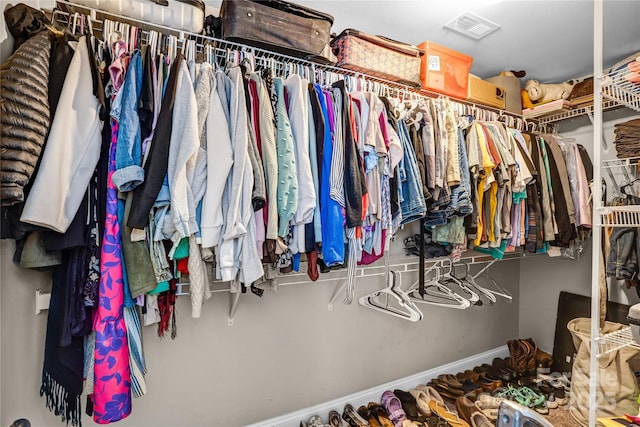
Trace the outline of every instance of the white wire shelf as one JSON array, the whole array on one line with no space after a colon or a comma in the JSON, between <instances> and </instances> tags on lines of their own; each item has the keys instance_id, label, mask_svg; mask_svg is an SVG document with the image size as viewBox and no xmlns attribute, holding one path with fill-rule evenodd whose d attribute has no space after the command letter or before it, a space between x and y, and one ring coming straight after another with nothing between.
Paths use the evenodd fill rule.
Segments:
<instances>
[{"instance_id":1,"label":"white wire shelf","mask_svg":"<svg viewBox=\"0 0 640 427\"><path fill-rule=\"evenodd\" d=\"M632 205L630 206L609 206L598 208L597 212L600 216L602 226L609 227L640 227L640 205Z\"/></svg>"},{"instance_id":2,"label":"white wire shelf","mask_svg":"<svg viewBox=\"0 0 640 427\"><path fill-rule=\"evenodd\" d=\"M442 94L418 87L409 86L365 73L331 65L318 63L257 47L189 32L106 11L72 1L62 0L56 0L56 8L50 12L56 21L62 26L67 27L74 12L86 13L91 20L95 34L101 32L102 22L105 18L127 23L142 28L142 39L146 41L147 31L151 29L178 36L178 48L186 39L197 40L196 52L202 53L206 44L215 46L216 57L221 60L225 60L230 51L239 51L252 53L257 61L261 62L268 58L268 63L278 71L284 73L287 67L301 66L308 67L313 79L317 73L327 72L362 80L363 85L379 91L388 95L414 99L447 97ZM503 117L525 121L523 116L512 112L469 101L451 98L450 101L458 111L465 111L465 115L472 111L479 113L488 120L499 120ZM527 123L537 126L537 119L526 119Z\"/></svg>"},{"instance_id":3,"label":"white wire shelf","mask_svg":"<svg viewBox=\"0 0 640 427\"><path fill-rule=\"evenodd\" d=\"M632 332L630 326L623 327L617 331L597 337L596 340L598 344L598 358L617 350L628 346L635 347L640 349L640 345L633 340Z\"/></svg>"},{"instance_id":4,"label":"white wire shelf","mask_svg":"<svg viewBox=\"0 0 640 427\"><path fill-rule=\"evenodd\" d=\"M602 110L607 111L625 106L636 111L640 111L640 83L636 82L640 79L640 72L631 70L628 65L623 68L613 71L603 76L602 91L603 98L602 105ZM589 103L578 107L554 113L538 118L540 124L550 123L590 114L593 112L593 103Z\"/></svg>"},{"instance_id":5,"label":"white wire shelf","mask_svg":"<svg viewBox=\"0 0 640 427\"><path fill-rule=\"evenodd\" d=\"M602 87L602 92L603 96L636 111L640 111L640 56L634 61L632 61L621 68L622 69L615 70L604 76Z\"/></svg>"},{"instance_id":6,"label":"white wire shelf","mask_svg":"<svg viewBox=\"0 0 640 427\"><path fill-rule=\"evenodd\" d=\"M543 116L538 118L539 124L548 124L572 118L588 115L593 112L593 103L589 103L578 107ZM602 107L603 111L607 111L619 108L623 105L615 100L605 99L602 103Z\"/></svg>"},{"instance_id":7,"label":"white wire shelf","mask_svg":"<svg viewBox=\"0 0 640 427\"><path fill-rule=\"evenodd\" d=\"M346 277L346 268L331 271L327 273L321 273L318 280L311 282L307 275L307 262L300 262L300 271L288 273L276 273L276 281L279 286L301 285L325 282L334 282ZM476 265L487 264L494 261L504 261L527 258L539 255L519 250L515 252L507 252L502 259L498 260L489 255L470 250L463 253L459 260L453 259L451 256L425 259L425 264L427 268L435 263L444 259L451 259L454 264L463 263L470 265ZM401 273L414 273L419 271L419 256L397 254L390 257L390 268ZM370 278L384 275L384 263L382 259L369 265L357 267L356 278ZM230 288L227 282L212 280L212 292L217 293L229 292ZM178 283L177 295L189 295L189 282Z\"/></svg>"},{"instance_id":8,"label":"white wire shelf","mask_svg":"<svg viewBox=\"0 0 640 427\"><path fill-rule=\"evenodd\" d=\"M602 168L607 169L612 169L633 167L637 168L640 163L640 157L628 157L630 158L625 158L605 160L602 161Z\"/></svg>"}]
</instances>

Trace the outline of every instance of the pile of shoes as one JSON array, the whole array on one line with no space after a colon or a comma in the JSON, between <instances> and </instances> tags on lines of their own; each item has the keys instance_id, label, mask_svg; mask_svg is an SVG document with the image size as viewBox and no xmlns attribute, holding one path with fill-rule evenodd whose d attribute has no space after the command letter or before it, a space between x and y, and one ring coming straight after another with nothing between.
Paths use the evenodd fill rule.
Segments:
<instances>
[{"instance_id":1,"label":"pile of shoes","mask_svg":"<svg viewBox=\"0 0 640 427\"><path fill-rule=\"evenodd\" d=\"M373 402L360 406L357 411L351 404L345 405L342 415L335 411L331 411L328 416L328 422L326 425L320 416L315 415L307 421L300 421L300 427L363 427L367 426L376 427L434 427L440 425L448 427L449 423L437 424L437 412L445 412L444 400L431 386L420 385L408 391L397 389L393 391L388 390L383 393L379 403ZM450 416L457 417L454 413Z\"/></svg>"},{"instance_id":2,"label":"pile of shoes","mask_svg":"<svg viewBox=\"0 0 640 427\"><path fill-rule=\"evenodd\" d=\"M533 409L544 415L568 402L569 380L565 377L537 373L539 368L550 368L552 361L551 356L539 350L531 338L507 341L510 357L494 359L491 364L484 364L457 374L442 374L427 383L406 391L397 389L384 391L379 403L371 402L356 409L347 403L341 415L336 411L330 411L327 425L317 414L307 421L300 422L300 427L468 427L495 427L500 403L508 399Z\"/></svg>"},{"instance_id":3,"label":"pile of shoes","mask_svg":"<svg viewBox=\"0 0 640 427\"><path fill-rule=\"evenodd\" d=\"M538 374L538 368L547 369L551 366L552 360L551 356L539 350L533 340L529 338L507 341L510 356L506 358L495 358L491 364L486 363L469 370L452 375L440 375L427 383L443 397L445 405L449 408L454 408L460 420L470 425L492 426L496 423L500 403L507 398L535 410L544 415L549 414L549 409L555 409L568 403L569 380L564 377Z\"/></svg>"},{"instance_id":4,"label":"pile of shoes","mask_svg":"<svg viewBox=\"0 0 640 427\"><path fill-rule=\"evenodd\" d=\"M405 238L404 243L405 250L407 255L419 256L420 252L420 246L423 245L424 249L425 258L434 258L448 256L450 255L453 249L451 245L438 243L433 241L431 235L431 231L425 231L424 236L424 242L421 235L419 234Z\"/></svg>"}]
</instances>

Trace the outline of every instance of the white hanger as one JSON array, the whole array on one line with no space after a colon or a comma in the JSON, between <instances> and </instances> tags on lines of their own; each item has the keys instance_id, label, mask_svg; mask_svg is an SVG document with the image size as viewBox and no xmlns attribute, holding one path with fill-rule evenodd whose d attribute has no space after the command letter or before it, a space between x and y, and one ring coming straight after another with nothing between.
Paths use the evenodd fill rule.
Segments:
<instances>
[{"instance_id":1,"label":"white hanger","mask_svg":"<svg viewBox=\"0 0 640 427\"><path fill-rule=\"evenodd\" d=\"M389 263L390 251L387 251L384 256L385 264L385 279L386 287L382 289L360 298L359 301L360 305L397 317L414 322L420 321L423 317L422 313L401 288L401 280L399 272L391 271ZM397 306L393 306L389 305L389 296L397 302ZM384 296L384 301L381 300Z\"/></svg>"},{"instance_id":2,"label":"white hanger","mask_svg":"<svg viewBox=\"0 0 640 427\"><path fill-rule=\"evenodd\" d=\"M484 274L484 277L487 277L492 283L496 290L493 289L483 288L486 292L490 293L494 296L504 298L506 302L511 303L513 299L512 294L507 290L499 286L495 280L487 273L488 269L497 261L495 260L490 262L478 272L474 275L470 276L474 281Z\"/></svg>"},{"instance_id":3,"label":"white hanger","mask_svg":"<svg viewBox=\"0 0 640 427\"><path fill-rule=\"evenodd\" d=\"M415 322L420 321L423 317L422 313L400 288L400 272L388 271L385 274L386 277L387 287L368 295L363 296L359 300L360 305L396 317ZM397 302L397 306L393 306L388 303L390 298Z\"/></svg>"},{"instance_id":4,"label":"white hanger","mask_svg":"<svg viewBox=\"0 0 640 427\"><path fill-rule=\"evenodd\" d=\"M493 305L497 300L495 295L476 283L474 277L469 274L469 265L463 261L460 265L465 266L465 273L463 278L459 278L464 284L465 282L469 285L474 289L478 291L480 295L486 299L486 301L489 305ZM476 303L476 305L482 305L483 301L481 300Z\"/></svg>"},{"instance_id":5,"label":"white hanger","mask_svg":"<svg viewBox=\"0 0 640 427\"><path fill-rule=\"evenodd\" d=\"M79 17L79 13L77 12L72 15L73 17L72 21L71 18L71 16L68 24L70 24L71 28L69 28L71 34L75 34L76 29Z\"/></svg>"},{"instance_id":6,"label":"white hanger","mask_svg":"<svg viewBox=\"0 0 640 427\"><path fill-rule=\"evenodd\" d=\"M390 251L387 251L384 256L385 266L385 281L386 287L371 294L363 296L359 299L359 303L364 306L390 315L414 322L421 320L423 315L416 305L412 303L408 295L402 291L400 272L390 271ZM398 306L389 306L389 296L398 303ZM384 297L385 301L380 300Z\"/></svg>"},{"instance_id":7,"label":"white hanger","mask_svg":"<svg viewBox=\"0 0 640 427\"><path fill-rule=\"evenodd\" d=\"M419 288L419 282L417 281L413 284L412 289L408 294L412 302L419 304L427 304L441 307L459 309L465 309L471 307L471 302L458 294L439 281L447 275L442 273L442 260L429 268L425 274L434 270L437 277L425 282L425 295L421 295L417 292Z\"/></svg>"}]
</instances>

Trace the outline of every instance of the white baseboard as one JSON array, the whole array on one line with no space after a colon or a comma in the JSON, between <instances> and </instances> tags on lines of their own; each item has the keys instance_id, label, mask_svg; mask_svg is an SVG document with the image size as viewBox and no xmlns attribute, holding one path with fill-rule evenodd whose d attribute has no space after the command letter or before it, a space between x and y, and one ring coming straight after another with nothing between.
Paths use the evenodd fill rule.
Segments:
<instances>
[{"instance_id":1,"label":"white baseboard","mask_svg":"<svg viewBox=\"0 0 640 427\"><path fill-rule=\"evenodd\" d=\"M407 390L413 388L419 384L425 384L433 378L441 374L449 373L454 374L480 365L484 363L490 363L496 357L505 358L510 354L506 345L494 349L424 371L413 375L339 398L267 420L252 424L246 427L299 427L300 420L307 420L312 416L317 414L325 418L332 409L341 413L345 405L349 402L355 409L372 401L379 402L380 397L384 391L398 389Z\"/></svg>"}]
</instances>

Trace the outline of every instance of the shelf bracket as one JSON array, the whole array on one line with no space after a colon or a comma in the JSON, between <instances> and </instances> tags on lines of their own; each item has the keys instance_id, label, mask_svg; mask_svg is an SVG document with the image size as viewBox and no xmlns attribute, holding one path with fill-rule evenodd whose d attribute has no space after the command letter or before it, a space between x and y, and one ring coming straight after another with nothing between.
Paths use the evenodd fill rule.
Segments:
<instances>
[{"instance_id":1,"label":"shelf bracket","mask_svg":"<svg viewBox=\"0 0 640 427\"><path fill-rule=\"evenodd\" d=\"M36 315L40 314L43 310L48 310L50 302L51 297L51 293L45 292L39 291L41 290L36 290L36 306L35 313Z\"/></svg>"}]
</instances>

